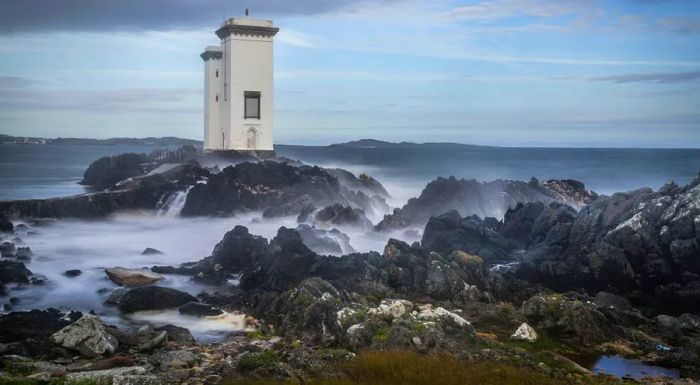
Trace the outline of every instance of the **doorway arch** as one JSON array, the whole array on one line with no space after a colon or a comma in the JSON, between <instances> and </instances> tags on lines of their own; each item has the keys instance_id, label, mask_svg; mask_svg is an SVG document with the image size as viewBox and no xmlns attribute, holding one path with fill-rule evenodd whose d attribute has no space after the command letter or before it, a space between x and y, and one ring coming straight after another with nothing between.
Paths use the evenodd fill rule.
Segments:
<instances>
[{"instance_id":1,"label":"doorway arch","mask_svg":"<svg viewBox=\"0 0 700 385\"><path fill-rule=\"evenodd\" d=\"M247 148L250 150L255 150L257 147L257 138L258 134L255 128L249 128L247 131L246 137L247 143Z\"/></svg>"}]
</instances>

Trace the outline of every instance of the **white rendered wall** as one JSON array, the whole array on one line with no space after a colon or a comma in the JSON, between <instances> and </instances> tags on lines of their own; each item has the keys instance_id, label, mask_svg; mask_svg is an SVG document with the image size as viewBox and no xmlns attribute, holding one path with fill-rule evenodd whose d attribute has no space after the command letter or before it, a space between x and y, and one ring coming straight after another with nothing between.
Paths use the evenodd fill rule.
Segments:
<instances>
[{"instance_id":1,"label":"white rendered wall","mask_svg":"<svg viewBox=\"0 0 700 385\"><path fill-rule=\"evenodd\" d=\"M204 108L204 149L212 150L213 149L221 149L224 144L222 140L222 132L220 114L220 104L223 103L222 93L223 81L223 75L221 65L223 60L211 58L205 61L205 80L204 95L205 99ZM215 76L218 70L219 76Z\"/></svg>"},{"instance_id":2,"label":"white rendered wall","mask_svg":"<svg viewBox=\"0 0 700 385\"><path fill-rule=\"evenodd\" d=\"M237 150L273 150L273 37L254 36L231 34L223 40L223 58L225 62L226 102L222 107L220 114L223 129L228 131L227 140L227 148ZM260 91L260 119L244 118L244 91ZM257 148L248 148L247 133L250 128L254 128L257 133Z\"/></svg>"}]
</instances>

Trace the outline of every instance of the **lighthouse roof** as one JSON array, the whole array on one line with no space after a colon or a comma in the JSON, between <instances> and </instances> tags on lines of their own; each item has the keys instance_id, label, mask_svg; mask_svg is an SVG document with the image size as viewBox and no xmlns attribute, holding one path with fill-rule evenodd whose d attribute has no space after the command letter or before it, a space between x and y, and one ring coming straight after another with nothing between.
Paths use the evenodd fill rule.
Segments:
<instances>
[{"instance_id":1,"label":"lighthouse roof","mask_svg":"<svg viewBox=\"0 0 700 385\"><path fill-rule=\"evenodd\" d=\"M279 30L279 28L274 27L272 20L267 20L244 18L237 18L235 17L227 19L224 23L216 32L217 36L222 39L232 34L269 37L274 36Z\"/></svg>"}]
</instances>

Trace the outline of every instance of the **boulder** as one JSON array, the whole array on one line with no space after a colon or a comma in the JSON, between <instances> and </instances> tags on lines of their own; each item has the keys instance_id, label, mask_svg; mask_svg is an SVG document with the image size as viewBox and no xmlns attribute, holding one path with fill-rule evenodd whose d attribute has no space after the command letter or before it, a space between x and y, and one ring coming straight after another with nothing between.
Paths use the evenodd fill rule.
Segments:
<instances>
[{"instance_id":1,"label":"boulder","mask_svg":"<svg viewBox=\"0 0 700 385\"><path fill-rule=\"evenodd\" d=\"M88 371L69 373L66 376L66 383L97 383L114 384L115 379L118 377L128 375L139 375L139 376L147 374L146 368L139 366L132 366L128 367L124 367L102 370Z\"/></svg>"},{"instance_id":2,"label":"boulder","mask_svg":"<svg viewBox=\"0 0 700 385\"><path fill-rule=\"evenodd\" d=\"M155 283L163 278L163 276L159 274L147 270L135 269L130 269L118 267L104 269L106 274L115 284L130 286L140 286L149 285Z\"/></svg>"},{"instance_id":3,"label":"boulder","mask_svg":"<svg viewBox=\"0 0 700 385\"><path fill-rule=\"evenodd\" d=\"M0 286L6 283L29 283L29 278L32 274L30 270L27 269L24 263L16 261L0 260Z\"/></svg>"},{"instance_id":4,"label":"boulder","mask_svg":"<svg viewBox=\"0 0 700 385\"><path fill-rule=\"evenodd\" d=\"M188 302L177 309L181 314L190 315L201 317L210 316L218 316L224 313L221 309L215 307L204 303L198 302Z\"/></svg>"},{"instance_id":5,"label":"boulder","mask_svg":"<svg viewBox=\"0 0 700 385\"><path fill-rule=\"evenodd\" d=\"M169 342L173 342L179 345L186 346L193 345L195 342L194 338L191 333L188 329L169 324L155 328L156 331L165 331L167 334L167 338Z\"/></svg>"},{"instance_id":6,"label":"boulder","mask_svg":"<svg viewBox=\"0 0 700 385\"><path fill-rule=\"evenodd\" d=\"M76 277L81 275L82 273L82 271L77 269L72 269L64 272L64 275L68 277Z\"/></svg>"},{"instance_id":7,"label":"boulder","mask_svg":"<svg viewBox=\"0 0 700 385\"><path fill-rule=\"evenodd\" d=\"M320 210L316 213L314 218L316 222L320 222L338 226L346 226L364 228L368 228L372 226L371 222L367 218L363 210L341 205L342 204L333 204L335 205L328 206Z\"/></svg>"},{"instance_id":8,"label":"boulder","mask_svg":"<svg viewBox=\"0 0 700 385\"><path fill-rule=\"evenodd\" d=\"M112 355L118 347L118 343L115 337L108 333L100 318L94 315L86 314L82 318L51 335L51 341L65 348L79 352L83 357L97 357L103 355Z\"/></svg>"},{"instance_id":9,"label":"boulder","mask_svg":"<svg viewBox=\"0 0 700 385\"><path fill-rule=\"evenodd\" d=\"M15 244L11 242L2 242L0 245L0 256L5 257L14 257L16 250Z\"/></svg>"},{"instance_id":10,"label":"boulder","mask_svg":"<svg viewBox=\"0 0 700 385\"><path fill-rule=\"evenodd\" d=\"M0 233L9 233L13 232L14 228L12 221L4 214L0 212Z\"/></svg>"},{"instance_id":11,"label":"boulder","mask_svg":"<svg viewBox=\"0 0 700 385\"><path fill-rule=\"evenodd\" d=\"M102 190L110 187L123 180L133 177L143 175L147 172L145 165L151 162L150 158L144 154L126 153L114 156L106 156L92 162L84 174L84 177L80 184L92 186Z\"/></svg>"},{"instance_id":12,"label":"boulder","mask_svg":"<svg viewBox=\"0 0 700 385\"><path fill-rule=\"evenodd\" d=\"M15 258L18 260L28 260L34 255L29 247L17 247L16 251L15 252Z\"/></svg>"},{"instance_id":13,"label":"boulder","mask_svg":"<svg viewBox=\"0 0 700 385\"><path fill-rule=\"evenodd\" d=\"M524 341L531 342L535 342L538 336L535 330L531 326L524 322L518 328L511 336L511 339Z\"/></svg>"},{"instance_id":14,"label":"boulder","mask_svg":"<svg viewBox=\"0 0 700 385\"><path fill-rule=\"evenodd\" d=\"M185 292L170 288L155 286L145 286L132 289L125 293L119 302L118 307L121 311L128 313L144 310L159 310L163 309L176 308L190 302L197 302L196 298Z\"/></svg>"}]
</instances>

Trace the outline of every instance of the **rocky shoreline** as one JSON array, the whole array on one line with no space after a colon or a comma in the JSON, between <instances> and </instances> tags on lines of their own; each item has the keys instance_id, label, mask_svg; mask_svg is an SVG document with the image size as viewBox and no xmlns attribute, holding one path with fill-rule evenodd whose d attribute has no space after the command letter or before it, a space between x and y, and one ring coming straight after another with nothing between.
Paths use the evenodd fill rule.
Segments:
<instances>
[{"instance_id":1,"label":"rocky shoreline","mask_svg":"<svg viewBox=\"0 0 700 385\"><path fill-rule=\"evenodd\" d=\"M700 178L685 186L670 184L657 191L646 189L600 197L578 181L476 181L441 177L427 185L419 197L390 213L387 189L370 176L300 164L266 155L266 159L247 159L226 168L202 167L202 160L176 165L155 164L147 156L122 155L97 161L86 172L86 183L99 185L100 192L73 197L44 200L0 202L1 243L0 298L8 298L0 322L0 383L39 383L194 384L243 383L249 379L271 379L296 382L352 378L347 365L374 357L371 353L400 354L448 355L467 365L501 365L553 383L621 383L632 380L593 374L579 357L618 356L675 369L683 379L634 379L644 383L690 383L700 377L700 234ZM205 252L180 266L156 265L147 270L108 267L104 275L120 286L106 300L123 315L141 311L172 310L196 320L224 318L236 311L246 314L244 328L217 343L197 343L188 330L174 325L111 326L97 314L47 310L13 311L12 291L45 284L45 278L31 273L31 250L21 238L51 218L103 218L118 211L156 211L170 195L185 191L181 217L234 217L246 212L261 212L261 221L293 216L297 228L282 227L269 240L240 225L228 231L208 256ZM219 289L194 295L158 284L163 275L178 275ZM388 239L382 252L354 252L347 231ZM418 240L412 244L390 237L397 234Z\"/></svg>"}]
</instances>

